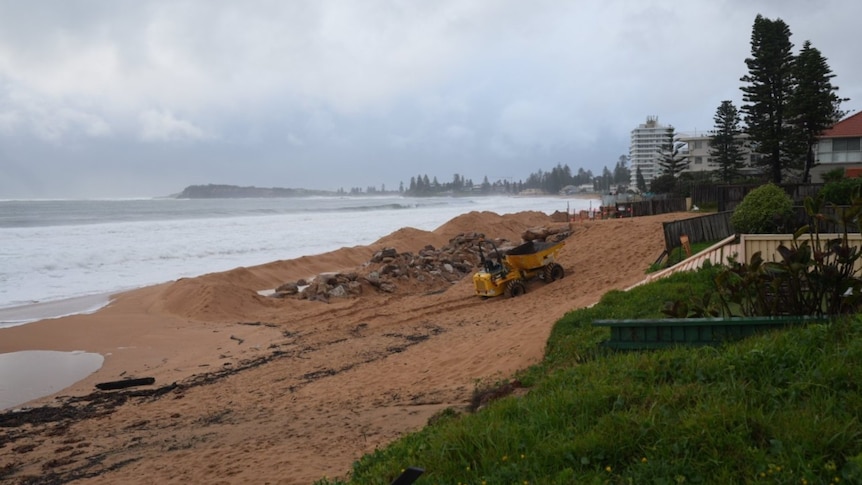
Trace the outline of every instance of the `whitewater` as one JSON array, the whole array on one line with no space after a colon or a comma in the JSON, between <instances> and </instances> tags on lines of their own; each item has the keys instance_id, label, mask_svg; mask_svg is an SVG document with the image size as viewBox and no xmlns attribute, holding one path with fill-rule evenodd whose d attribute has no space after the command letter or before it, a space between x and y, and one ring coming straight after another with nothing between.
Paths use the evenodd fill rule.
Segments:
<instances>
[{"instance_id":1,"label":"whitewater","mask_svg":"<svg viewBox=\"0 0 862 485\"><path fill-rule=\"evenodd\" d=\"M490 211L503 214L532 210L550 214L557 211L574 213L596 207L596 200L550 197L508 197L496 196L415 198L394 196L363 196L355 197L313 197L266 199L214 199L48 200L30 201L0 200L0 327L18 325L44 318L94 311L108 302L111 294L177 279L328 252L339 248L369 244L405 226L431 231L459 215L473 211Z\"/></svg>"}]
</instances>

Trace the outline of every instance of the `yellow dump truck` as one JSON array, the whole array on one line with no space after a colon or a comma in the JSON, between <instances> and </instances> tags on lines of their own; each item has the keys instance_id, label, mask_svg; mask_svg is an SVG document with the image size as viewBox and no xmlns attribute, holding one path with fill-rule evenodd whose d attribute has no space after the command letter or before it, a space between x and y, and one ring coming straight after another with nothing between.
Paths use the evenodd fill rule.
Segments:
<instances>
[{"instance_id":1,"label":"yellow dump truck","mask_svg":"<svg viewBox=\"0 0 862 485\"><path fill-rule=\"evenodd\" d=\"M485 241L479 245L482 268L473 275L473 279L476 295L484 297L491 297L505 294L511 297L520 296L526 292L526 281L538 277L548 283L564 277L564 270L562 266L555 262L556 253L564 246L565 242L527 242L510 250L503 255L494 244L489 241ZM482 245L490 245L491 249L486 258Z\"/></svg>"}]
</instances>

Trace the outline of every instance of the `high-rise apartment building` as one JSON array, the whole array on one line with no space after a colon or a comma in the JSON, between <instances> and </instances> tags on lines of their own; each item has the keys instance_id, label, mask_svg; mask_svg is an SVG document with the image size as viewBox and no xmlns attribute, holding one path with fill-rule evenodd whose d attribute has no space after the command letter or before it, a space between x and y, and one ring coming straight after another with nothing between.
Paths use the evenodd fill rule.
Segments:
<instances>
[{"instance_id":1,"label":"high-rise apartment building","mask_svg":"<svg viewBox=\"0 0 862 485\"><path fill-rule=\"evenodd\" d=\"M675 132L673 127L659 124L658 117L649 116L645 123L640 125L631 132L630 159L630 167L631 173L630 186L633 188L637 187L637 174L639 168L648 189L652 180L659 176L660 167L658 165L659 156L663 145L667 144L669 138Z\"/></svg>"}]
</instances>

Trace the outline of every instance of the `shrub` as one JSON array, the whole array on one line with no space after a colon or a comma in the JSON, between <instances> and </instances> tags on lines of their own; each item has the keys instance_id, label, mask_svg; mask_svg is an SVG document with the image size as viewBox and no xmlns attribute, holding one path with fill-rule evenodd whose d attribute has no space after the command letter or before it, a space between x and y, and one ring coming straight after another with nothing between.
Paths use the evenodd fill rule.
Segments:
<instances>
[{"instance_id":1,"label":"shrub","mask_svg":"<svg viewBox=\"0 0 862 485\"><path fill-rule=\"evenodd\" d=\"M826 183L818 194L827 202L837 205L851 205L851 197L854 191L862 187L862 178L842 178L838 180Z\"/></svg>"},{"instance_id":2,"label":"shrub","mask_svg":"<svg viewBox=\"0 0 862 485\"><path fill-rule=\"evenodd\" d=\"M821 176L824 183L827 183L839 181L845 177L845 172L844 168L836 168L826 172Z\"/></svg>"},{"instance_id":3,"label":"shrub","mask_svg":"<svg viewBox=\"0 0 862 485\"><path fill-rule=\"evenodd\" d=\"M783 190L774 184L768 183L749 192L735 210L731 217L731 223L737 233L760 234L779 233L783 231L786 224L793 215L793 201Z\"/></svg>"},{"instance_id":4,"label":"shrub","mask_svg":"<svg viewBox=\"0 0 862 485\"><path fill-rule=\"evenodd\" d=\"M657 194L665 194L673 192L676 184L676 179L673 175L667 174L666 175L662 175L652 180L650 186L650 192Z\"/></svg>"}]
</instances>

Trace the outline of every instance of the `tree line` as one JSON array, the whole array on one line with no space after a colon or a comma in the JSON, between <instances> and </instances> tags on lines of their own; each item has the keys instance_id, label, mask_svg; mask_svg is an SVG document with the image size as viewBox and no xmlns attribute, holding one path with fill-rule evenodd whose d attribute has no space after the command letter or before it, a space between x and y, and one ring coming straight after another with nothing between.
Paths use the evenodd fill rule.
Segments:
<instances>
[{"instance_id":1,"label":"tree line","mask_svg":"<svg viewBox=\"0 0 862 485\"><path fill-rule=\"evenodd\" d=\"M436 177L430 177L426 174L411 177L409 184L406 188L401 184L400 192L410 196L474 194L517 194L529 189L533 189L553 194L559 193L565 188L571 186L577 190L585 186L596 192L608 192L628 183L631 174L627 166L627 157L623 155L618 160L612 171L605 166L600 176L595 176L592 171L579 168L575 174L568 165L559 164L549 171L540 170L531 174L523 181L498 180L491 183L486 175L481 184L474 184L472 180L456 173L450 181L440 183Z\"/></svg>"}]
</instances>

